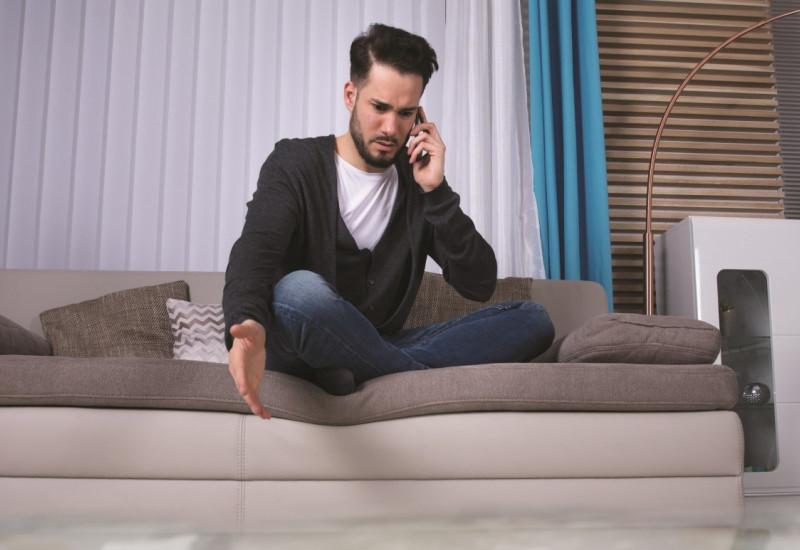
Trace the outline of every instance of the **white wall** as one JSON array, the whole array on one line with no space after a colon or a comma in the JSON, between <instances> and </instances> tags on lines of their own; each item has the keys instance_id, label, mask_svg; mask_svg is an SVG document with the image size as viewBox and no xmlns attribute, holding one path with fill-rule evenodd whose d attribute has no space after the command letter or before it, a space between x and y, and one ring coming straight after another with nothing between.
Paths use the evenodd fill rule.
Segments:
<instances>
[{"instance_id":1,"label":"white wall","mask_svg":"<svg viewBox=\"0 0 800 550\"><path fill-rule=\"evenodd\" d=\"M348 122L341 95L349 70L348 54L350 41L372 22L384 22L423 35L433 44L444 67L445 0L0 0L0 267L149 270L224 270L232 243L240 233L246 203L254 189L260 165L279 138L344 133ZM442 112L442 69L428 87L423 102L431 120L439 120Z\"/></svg>"}]
</instances>

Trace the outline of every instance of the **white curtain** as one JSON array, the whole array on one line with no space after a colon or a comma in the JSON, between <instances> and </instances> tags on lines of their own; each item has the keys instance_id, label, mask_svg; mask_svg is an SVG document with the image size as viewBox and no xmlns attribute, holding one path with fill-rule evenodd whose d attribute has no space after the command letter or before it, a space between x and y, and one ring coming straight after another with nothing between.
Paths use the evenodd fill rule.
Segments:
<instances>
[{"instance_id":1,"label":"white curtain","mask_svg":"<svg viewBox=\"0 0 800 550\"><path fill-rule=\"evenodd\" d=\"M447 147L447 174L479 229L495 247L502 275L543 276L532 181L519 0L246 0L36 0L2 0L0 10L0 268L134 269L147 270L220 270L226 267L228 251L239 232L261 163L279 138L344 132L348 114L342 103L350 40L373 20L395 25L426 36L439 54L441 69L431 80L422 102L430 119L440 125Z\"/></svg>"},{"instance_id":2,"label":"white curtain","mask_svg":"<svg viewBox=\"0 0 800 550\"><path fill-rule=\"evenodd\" d=\"M442 133L447 147L446 176L462 198L462 206L494 248L498 259L499 277L518 276L545 277L537 212L533 188L533 178L520 6L518 0L456 0L448 2L445 30L445 53Z\"/></svg>"},{"instance_id":3,"label":"white curtain","mask_svg":"<svg viewBox=\"0 0 800 550\"><path fill-rule=\"evenodd\" d=\"M350 41L373 21L394 25L425 36L439 53L444 51L445 0L0 0L0 268L36 268L224 271L232 243L240 234L247 201L254 190L260 166L279 138L344 133L349 115L343 104L343 87L348 78ZM425 107L432 120L441 121L442 77L437 73L426 92Z\"/></svg>"}]
</instances>

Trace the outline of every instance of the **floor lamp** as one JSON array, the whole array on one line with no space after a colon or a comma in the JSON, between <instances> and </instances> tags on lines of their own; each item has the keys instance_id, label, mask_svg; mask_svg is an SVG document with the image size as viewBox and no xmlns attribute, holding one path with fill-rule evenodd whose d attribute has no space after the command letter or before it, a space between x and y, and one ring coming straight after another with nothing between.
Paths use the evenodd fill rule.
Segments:
<instances>
[{"instance_id":1,"label":"floor lamp","mask_svg":"<svg viewBox=\"0 0 800 550\"><path fill-rule=\"evenodd\" d=\"M707 54L688 74L678 88L669 103L660 122L654 141L651 153L647 183L646 212L646 218L644 238L644 278L645 312L648 316L654 314L653 292L654 276L654 238L652 232L652 197L655 163L659 145L667 120L673 109L679 97L685 88L699 70L722 49L742 36L756 29L775 21L794 14L800 13L800 8L758 22L740 31L724 41Z\"/></svg>"}]
</instances>

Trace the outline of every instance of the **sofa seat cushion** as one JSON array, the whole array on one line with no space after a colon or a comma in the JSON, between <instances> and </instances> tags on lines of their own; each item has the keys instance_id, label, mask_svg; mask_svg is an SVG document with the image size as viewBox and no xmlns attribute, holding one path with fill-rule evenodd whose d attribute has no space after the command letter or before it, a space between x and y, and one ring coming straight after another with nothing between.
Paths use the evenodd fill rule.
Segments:
<instances>
[{"instance_id":1,"label":"sofa seat cushion","mask_svg":"<svg viewBox=\"0 0 800 550\"><path fill-rule=\"evenodd\" d=\"M736 403L738 392L736 377L732 370L721 365L552 364L521 363L455 367L400 373L377 378L359 385L354 393L344 396L332 396L306 380L279 373L265 372L260 396L275 417L316 424L347 425L432 414L483 411L693 411L729 409ZM237 392L225 365L192 361L151 359L0 356L0 406L69 406L201 410L247 413L249 409Z\"/></svg>"},{"instance_id":2,"label":"sofa seat cushion","mask_svg":"<svg viewBox=\"0 0 800 550\"><path fill-rule=\"evenodd\" d=\"M622 363L671 364L712 363L720 353L720 335L717 328L700 320L671 316L628 314L602 314L591 319L565 337L558 347L557 362L617 362Z\"/></svg>"}]
</instances>

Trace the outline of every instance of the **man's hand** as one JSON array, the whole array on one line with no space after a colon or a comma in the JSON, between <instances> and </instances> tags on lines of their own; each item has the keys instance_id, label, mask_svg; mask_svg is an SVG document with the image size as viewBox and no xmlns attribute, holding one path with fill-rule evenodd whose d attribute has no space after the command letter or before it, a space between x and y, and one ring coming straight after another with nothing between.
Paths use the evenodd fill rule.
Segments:
<instances>
[{"instance_id":1,"label":"man's hand","mask_svg":"<svg viewBox=\"0 0 800 550\"><path fill-rule=\"evenodd\" d=\"M266 331L260 323L252 320L247 320L239 324L232 326L230 330L231 335L234 339L233 344L229 352L229 371L233 377L238 390L254 414L264 419L271 418L270 411L260 402L259 389L265 368L266 358Z\"/></svg>"},{"instance_id":2,"label":"man's hand","mask_svg":"<svg viewBox=\"0 0 800 550\"><path fill-rule=\"evenodd\" d=\"M439 186L444 180L445 152L445 146L434 123L428 123L423 107L419 107L419 115L421 122L413 128L412 133L415 136L409 145L408 150L413 168L414 178L424 192L431 191ZM424 150L428 155L421 156Z\"/></svg>"}]
</instances>

